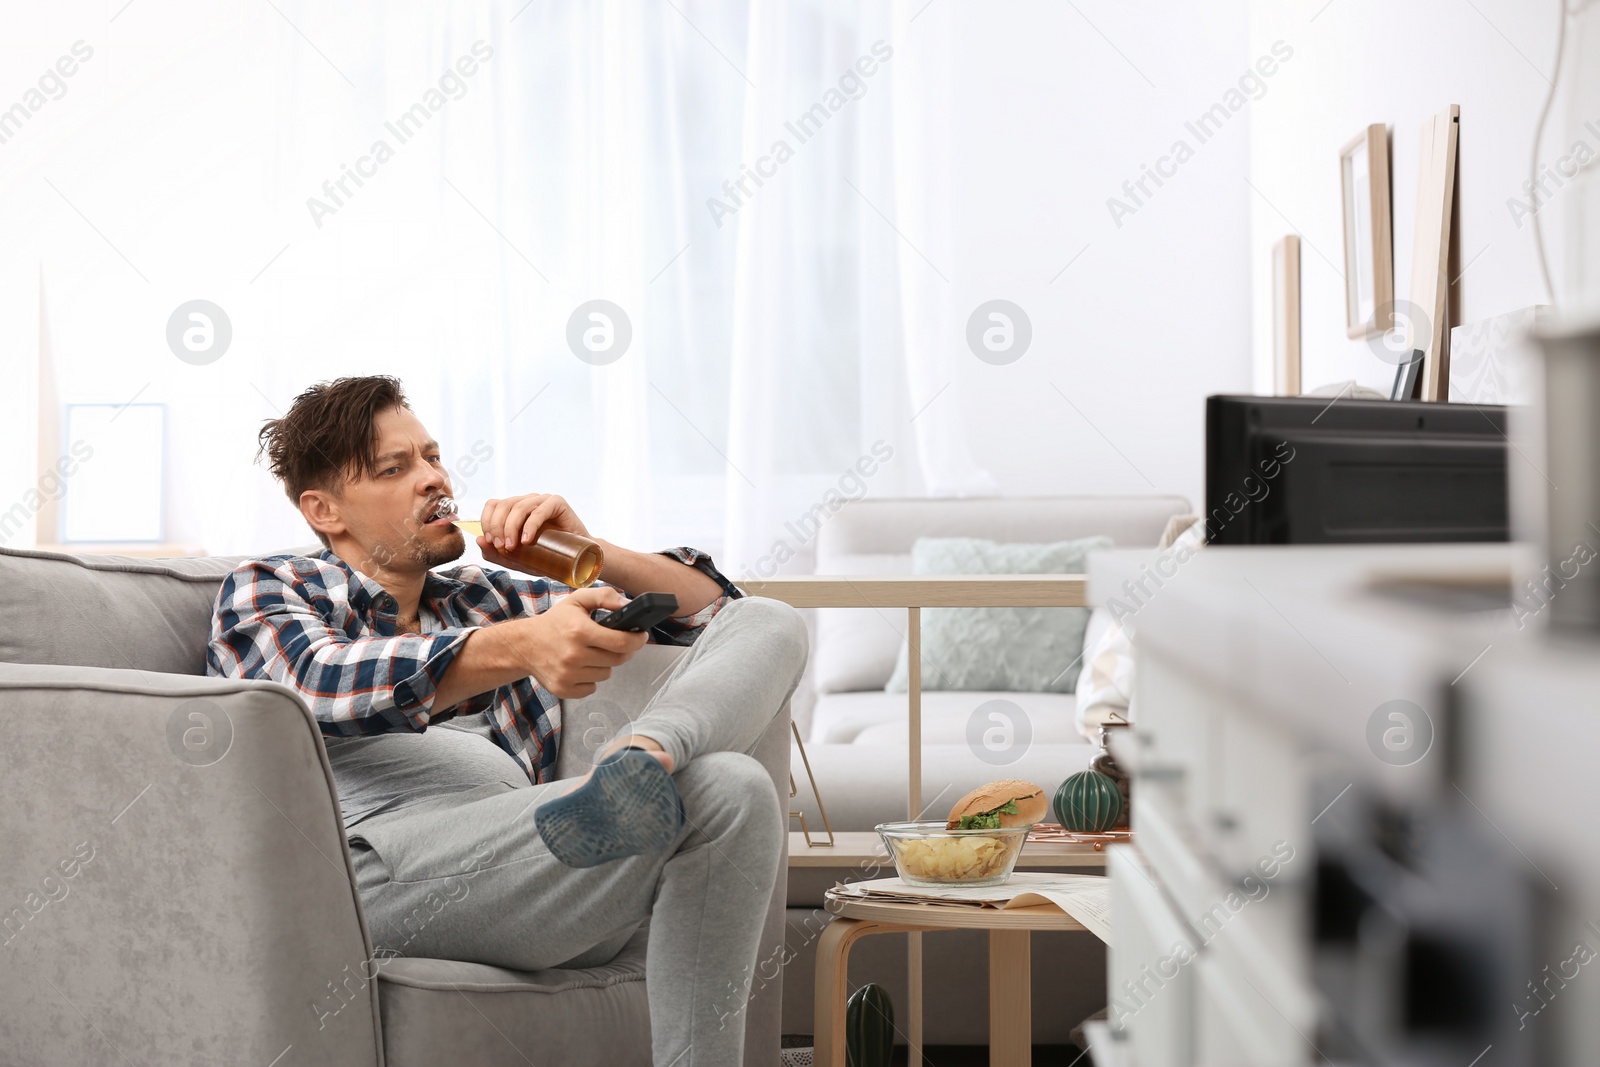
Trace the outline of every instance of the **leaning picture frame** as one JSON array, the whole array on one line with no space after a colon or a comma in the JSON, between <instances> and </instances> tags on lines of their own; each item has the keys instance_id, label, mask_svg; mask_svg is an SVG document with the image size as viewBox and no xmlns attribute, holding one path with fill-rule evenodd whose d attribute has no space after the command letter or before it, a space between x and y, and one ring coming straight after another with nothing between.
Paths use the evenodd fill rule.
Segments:
<instances>
[{"instance_id":1,"label":"leaning picture frame","mask_svg":"<svg viewBox=\"0 0 1600 1067\"><path fill-rule=\"evenodd\" d=\"M1393 305L1393 282L1390 190L1387 127L1380 123L1370 125L1340 150L1345 276L1347 337L1360 338L1386 331L1393 324L1379 321Z\"/></svg>"},{"instance_id":2,"label":"leaning picture frame","mask_svg":"<svg viewBox=\"0 0 1600 1067\"><path fill-rule=\"evenodd\" d=\"M1301 324L1300 237L1294 233L1283 237L1274 244L1272 254L1273 319L1273 375L1275 396L1297 396L1301 394Z\"/></svg>"}]
</instances>

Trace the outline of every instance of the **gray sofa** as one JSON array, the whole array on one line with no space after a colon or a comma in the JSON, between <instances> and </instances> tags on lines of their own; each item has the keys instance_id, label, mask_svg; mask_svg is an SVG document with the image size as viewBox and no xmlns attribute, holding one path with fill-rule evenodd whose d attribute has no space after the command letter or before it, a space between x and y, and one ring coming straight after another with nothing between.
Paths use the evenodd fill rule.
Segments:
<instances>
[{"instance_id":1,"label":"gray sofa","mask_svg":"<svg viewBox=\"0 0 1600 1067\"><path fill-rule=\"evenodd\" d=\"M0 1055L0 1065L86 1063L423 1065L650 1064L650 1027L644 983L644 930L602 967L521 972L467 962L414 958L376 960L357 893L329 767L315 722L298 694L280 684L204 677L204 652L213 600L221 580L243 557L146 560L0 548ZM560 775L582 773L596 746L580 739L604 735L641 706L683 650L650 645L589 699L563 702L563 721L585 728L561 747ZM747 1013L746 1064L777 1065L782 977L759 984ZM789 771L789 713L786 707L753 752L786 797ZM762 960L783 951L786 876L781 872L763 936Z\"/></svg>"}]
</instances>

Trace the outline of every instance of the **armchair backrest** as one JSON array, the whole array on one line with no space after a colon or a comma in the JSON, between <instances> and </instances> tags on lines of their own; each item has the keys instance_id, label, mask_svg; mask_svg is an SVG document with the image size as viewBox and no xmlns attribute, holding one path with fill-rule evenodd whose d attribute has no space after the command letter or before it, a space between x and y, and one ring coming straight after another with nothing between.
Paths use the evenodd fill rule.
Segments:
<instances>
[{"instance_id":1,"label":"armchair backrest","mask_svg":"<svg viewBox=\"0 0 1600 1067\"><path fill-rule=\"evenodd\" d=\"M223 578L248 556L181 557L152 559L74 554L0 546L0 662L87 666L194 675L205 674L205 653L214 602Z\"/></svg>"}]
</instances>

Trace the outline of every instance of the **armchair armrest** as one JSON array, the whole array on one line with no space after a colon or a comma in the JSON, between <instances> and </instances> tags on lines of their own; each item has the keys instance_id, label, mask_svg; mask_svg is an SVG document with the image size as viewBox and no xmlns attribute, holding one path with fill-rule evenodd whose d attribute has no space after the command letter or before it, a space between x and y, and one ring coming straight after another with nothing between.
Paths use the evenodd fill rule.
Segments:
<instances>
[{"instance_id":1,"label":"armchair armrest","mask_svg":"<svg viewBox=\"0 0 1600 1067\"><path fill-rule=\"evenodd\" d=\"M313 717L295 692L276 683L88 667L0 663L0 947L0 1021L8 1058L20 1062L270 1063L293 1045L293 1063L382 1064L370 941L356 894L332 778Z\"/></svg>"},{"instance_id":2,"label":"armchair armrest","mask_svg":"<svg viewBox=\"0 0 1600 1067\"><path fill-rule=\"evenodd\" d=\"M561 730L556 767L557 777L562 779L586 774L603 747L627 728L677 667L689 647L650 643L645 645L628 661L613 669L612 673L589 697L561 700Z\"/></svg>"}]
</instances>

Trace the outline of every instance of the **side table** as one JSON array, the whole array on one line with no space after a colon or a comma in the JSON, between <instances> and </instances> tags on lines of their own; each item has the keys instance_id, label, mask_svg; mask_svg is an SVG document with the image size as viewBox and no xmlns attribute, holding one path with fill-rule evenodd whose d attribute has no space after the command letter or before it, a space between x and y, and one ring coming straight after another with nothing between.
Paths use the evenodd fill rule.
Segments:
<instances>
[{"instance_id":1,"label":"side table","mask_svg":"<svg viewBox=\"0 0 1600 1067\"><path fill-rule=\"evenodd\" d=\"M1083 926L1054 904L1002 909L867 901L837 897L828 892L824 906L834 917L819 937L815 977L815 1061L818 1067L846 1067L845 1035L848 959L853 942L870 934L972 928L989 930L990 1012L990 1067L1027 1067L1031 1061L1031 1017L1030 932L1034 930L1084 930Z\"/></svg>"},{"instance_id":2,"label":"side table","mask_svg":"<svg viewBox=\"0 0 1600 1067\"><path fill-rule=\"evenodd\" d=\"M921 674L921 609L937 607L1087 607L1087 581L1083 574L945 575L784 576L743 580L738 583L746 594L781 600L797 608L869 608L881 612L887 608L903 608L907 611L908 685L908 819L919 819L922 807ZM907 935L908 1000L905 1032L914 1066L920 1067L922 1040L922 947L920 930Z\"/></svg>"}]
</instances>

